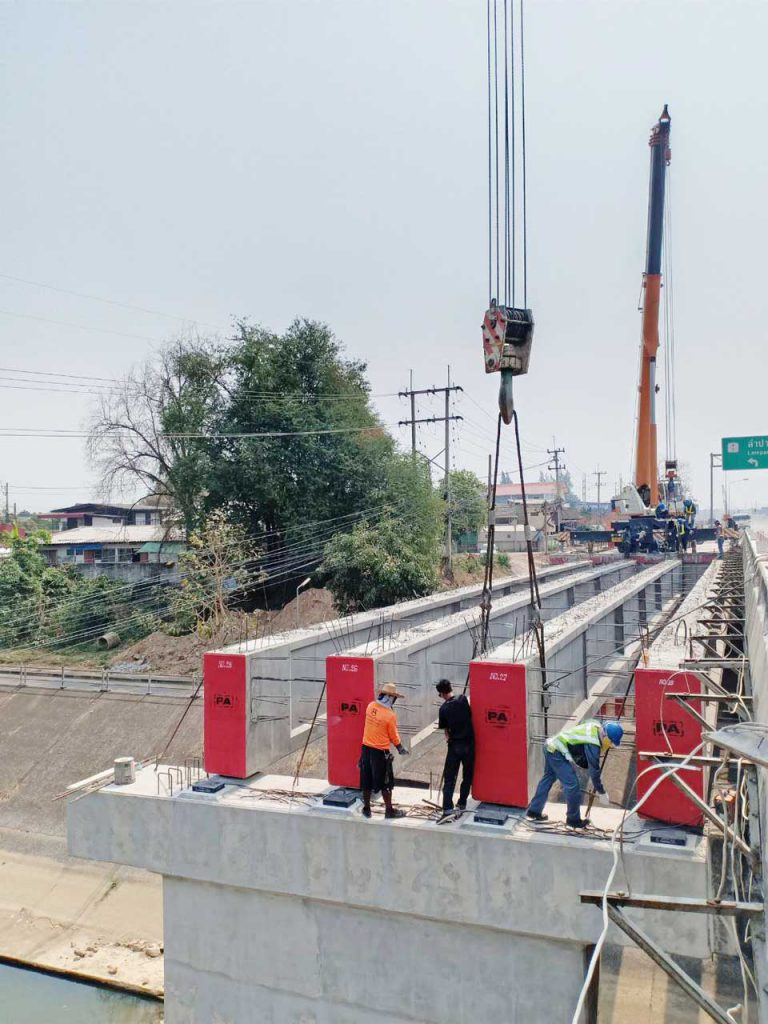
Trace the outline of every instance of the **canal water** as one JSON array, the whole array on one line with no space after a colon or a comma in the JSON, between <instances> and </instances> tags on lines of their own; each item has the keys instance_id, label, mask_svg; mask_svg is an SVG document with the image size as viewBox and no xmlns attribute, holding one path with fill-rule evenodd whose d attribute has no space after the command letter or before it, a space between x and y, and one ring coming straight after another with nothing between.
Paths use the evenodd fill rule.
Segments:
<instances>
[{"instance_id":1,"label":"canal water","mask_svg":"<svg viewBox=\"0 0 768 1024\"><path fill-rule=\"evenodd\" d=\"M160 1003L92 986L0 964L0 1021L4 1024L160 1024L163 1019L163 1007Z\"/></svg>"}]
</instances>

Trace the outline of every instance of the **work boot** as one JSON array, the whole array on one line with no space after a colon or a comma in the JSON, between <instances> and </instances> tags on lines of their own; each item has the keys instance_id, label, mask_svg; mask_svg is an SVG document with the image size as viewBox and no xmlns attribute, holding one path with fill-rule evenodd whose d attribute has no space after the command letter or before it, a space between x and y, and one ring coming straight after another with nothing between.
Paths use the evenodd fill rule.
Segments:
<instances>
[{"instance_id":1,"label":"work boot","mask_svg":"<svg viewBox=\"0 0 768 1024\"><path fill-rule=\"evenodd\" d=\"M539 822L543 822L548 820L548 815L539 812L527 811L526 814L526 818L533 821Z\"/></svg>"},{"instance_id":2,"label":"work boot","mask_svg":"<svg viewBox=\"0 0 768 1024\"><path fill-rule=\"evenodd\" d=\"M371 806L363 806L362 811L362 815L366 818L370 819L372 816Z\"/></svg>"},{"instance_id":3,"label":"work boot","mask_svg":"<svg viewBox=\"0 0 768 1024\"><path fill-rule=\"evenodd\" d=\"M448 809L442 811L441 816L437 819L437 824L442 824L456 817L456 813L454 809Z\"/></svg>"},{"instance_id":4,"label":"work boot","mask_svg":"<svg viewBox=\"0 0 768 1024\"><path fill-rule=\"evenodd\" d=\"M462 803L463 802L458 802L457 806L457 810L461 813L465 812L467 808L467 806L466 802Z\"/></svg>"},{"instance_id":5,"label":"work boot","mask_svg":"<svg viewBox=\"0 0 768 1024\"><path fill-rule=\"evenodd\" d=\"M395 819L402 818L406 816L406 812L400 809L394 808L388 808L385 813L385 818L390 819Z\"/></svg>"},{"instance_id":6,"label":"work boot","mask_svg":"<svg viewBox=\"0 0 768 1024\"><path fill-rule=\"evenodd\" d=\"M590 822L589 818L578 818L576 819L566 819L566 826L576 829L584 829L589 826Z\"/></svg>"}]
</instances>

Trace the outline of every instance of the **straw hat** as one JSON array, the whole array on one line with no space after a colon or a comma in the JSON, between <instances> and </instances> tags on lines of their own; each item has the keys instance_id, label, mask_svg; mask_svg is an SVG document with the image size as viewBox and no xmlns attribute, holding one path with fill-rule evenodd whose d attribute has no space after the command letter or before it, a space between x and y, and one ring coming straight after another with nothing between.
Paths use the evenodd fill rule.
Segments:
<instances>
[{"instance_id":1,"label":"straw hat","mask_svg":"<svg viewBox=\"0 0 768 1024\"><path fill-rule=\"evenodd\" d=\"M392 682L387 682L379 687L379 694L384 694L400 698L405 696L397 691L396 685Z\"/></svg>"}]
</instances>

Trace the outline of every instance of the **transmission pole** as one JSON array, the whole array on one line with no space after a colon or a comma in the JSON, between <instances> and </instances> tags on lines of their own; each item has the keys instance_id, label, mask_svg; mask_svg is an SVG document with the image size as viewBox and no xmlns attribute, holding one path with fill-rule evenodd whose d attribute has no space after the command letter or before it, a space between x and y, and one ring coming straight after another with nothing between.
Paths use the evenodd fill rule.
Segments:
<instances>
[{"instance_id":1,"label":"transmission pole","mask_svg":"<svg viewBox=\"0 0 768 1024\"><path fill-rule=\"evenodd\" d=\"M547 449L547 453L553 458L554 465L548 465L548 469L555 471L556 490L555 509L555 532L559 534L561 518L560 514L561 510L560 485L560 469L566 470L564 463L561 467L559 459L560 454L565 454L565 449L556 447L552 450Z\"/></svg>"},{"instance_id":2,"label":"transmission pole","mask_svg":"<svg viewBox=\"0 0 768 1024\"><path fill-rule=\"evenodd\" d=\"M450 393L464 391L461 386L451 384L449 365L447 386L413 390L412 372L411 375L411 387L399 393L399 397L410 398L411 412L410 419L399 421L399 426L410 426L412 433L412 452L416 453L416 424L444 422L445 437L443 453L444 459L445 496L447 505L446 526L446 564L450 574L452 567L452 515L450 501L450 431L449 424L454 421L464 420L462 416L450 413ZM415 398L420 395L438 395L443 393L445 401L445 411L443 416L415 418ZM437 456L433 459L423 456L431 463L435 463Z\"/></svg>"},{"instance_id":3,"label":"transmission pole","mask_svg":"<svg viewBox=\"0 0 768 1024\"><path fill-rule=\"evenodd\" d=\"M597 496L598 518L600 514L600 507L601 485L602 477L607 475L607 471L600 471L599 464L597 469L592 475L597 478Z\"/></svg>"}]
</instances>

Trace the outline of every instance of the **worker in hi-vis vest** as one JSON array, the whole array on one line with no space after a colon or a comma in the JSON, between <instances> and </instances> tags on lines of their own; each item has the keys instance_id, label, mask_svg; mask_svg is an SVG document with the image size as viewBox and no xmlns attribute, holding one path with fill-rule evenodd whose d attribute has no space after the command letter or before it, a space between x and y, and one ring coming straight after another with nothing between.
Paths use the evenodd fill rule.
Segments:
<instances>
[{"instance_id":1,"label":"worker in hi-vis vest","mask_svg":"<svg viewBox=\"0 0 768 1024\"><path fill-rule=\"evenodd\" d=\"M592 720L566 728L545 742L545 771L527 811L527 818L539 822L548 820L543 811L550 789L556 780L560 781L567 803L566 824L574 828L585 828L590 821L581 817L581 789L575 766L588 770L599 801L604 807L611 803L601 780L600 759L601 752L620 745L624 728L617 722L602 723Z\"/></svg>"}]
</instances>

